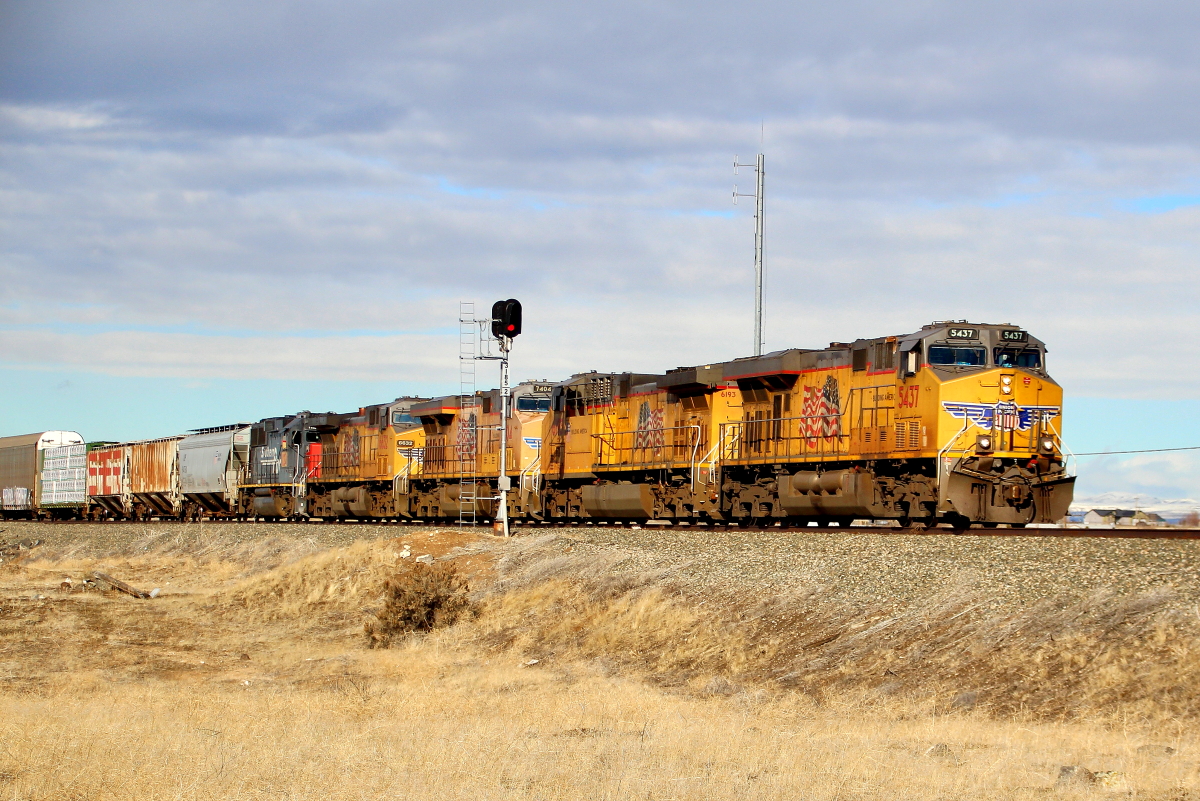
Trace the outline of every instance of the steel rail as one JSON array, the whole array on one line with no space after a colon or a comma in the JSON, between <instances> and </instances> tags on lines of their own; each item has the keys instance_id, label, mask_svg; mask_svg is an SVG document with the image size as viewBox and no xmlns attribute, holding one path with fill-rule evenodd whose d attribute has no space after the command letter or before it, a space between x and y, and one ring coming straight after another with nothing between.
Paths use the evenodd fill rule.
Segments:
<instances>
[{"instance_id":1,"label":"steel rail","mask_svg":"<svg viewBox=\"0 0 1200 801\"><path fill-rule=\"evenodd\" d=\"M758 526L724 522L691 524L644 521L519 521L513 523L514 533L561 529L594 529L660 531L734 531L747 533L866 534L901 536L962 536L1060 538L1089 538L1185 540L1200 539L1200 528L1056 528L982 528L954 529L946 525L923 529L877 526ZM198 523L257 525L277 525L283 523L302 525L392 525L431 528L460 528L455 520L442 521L418 519L331 519L311 518L295 521L238 520L229 518L207 518ZM115 520L97 521L77 520L17 521L5 522L36 522L55 525L104 525L132 522ZM143 522L177 525L197 525L197 522L168 519ZM483 533L491 530L488 526L481 525L462 529L476 529Z\"/></svg>"}]
</instances>

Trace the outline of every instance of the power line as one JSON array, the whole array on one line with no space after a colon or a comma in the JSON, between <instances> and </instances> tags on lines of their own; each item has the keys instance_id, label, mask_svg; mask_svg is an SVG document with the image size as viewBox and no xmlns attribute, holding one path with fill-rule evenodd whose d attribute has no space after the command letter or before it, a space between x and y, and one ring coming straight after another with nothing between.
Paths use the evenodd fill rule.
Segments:
<instances>
[{"instance_id":1,"label":"power line","mask_svg":"<svg viewBox=\"0 0 1200 801\"><path fill-rule=\"evenodd\" d=\"M1200 446L1190 446L1187 447L1137 450L1098 452L1090 453L1073 454L1078 457L1083 456L1118 455L1129 454L1167 452L1179 451L1200 450Z\"/></svg>"}]
</instances>

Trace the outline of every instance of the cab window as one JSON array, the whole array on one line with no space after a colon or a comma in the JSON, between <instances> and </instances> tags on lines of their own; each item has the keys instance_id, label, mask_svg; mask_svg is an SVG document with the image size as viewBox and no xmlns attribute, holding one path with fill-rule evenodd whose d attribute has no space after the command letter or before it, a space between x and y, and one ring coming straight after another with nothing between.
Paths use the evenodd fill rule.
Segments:
<instances>
[{"instance_id":1,"label":"cab window","mask_svg":"<svg viewBox=\"0 0 1200 801\"><path fill-rule=\"evenodd\" d=\"M1036 349L1019 349L997 348L993 350L996 367L1041 368L1041 352Z\"/></svg>"},{"instance_id":2,"label":"cab window","mask_svg":"<svg viewBox=\"0 0 1200 801\"><path fill-rule=\"evenodd\" d=\"M928 348L928 360L930 365L977 366L984 366L986 359L986 350L982 347L934 346Z\"/></svg>"},{"instance_id":3,"label":"cab window","mask_svg":"<svg viewBox=\"0 0 1200 801\"><path fill-rule=\"evenodd\" d=\"M530 396L520 396L516 399L518 411L543 412L550 412L551 398L541 398Z\"/></svg>"},{"instance_id":4,"label":"cab window","mask_svg":"<svg viewBox=\"0 0 1200 801\"><path fill-rule=\"evenodd\" d=\"M403 424L409 424L414 422L413 417L408 412L393 412L392 417L392 422L394 425Z\"/></svg>"}]
</instances>

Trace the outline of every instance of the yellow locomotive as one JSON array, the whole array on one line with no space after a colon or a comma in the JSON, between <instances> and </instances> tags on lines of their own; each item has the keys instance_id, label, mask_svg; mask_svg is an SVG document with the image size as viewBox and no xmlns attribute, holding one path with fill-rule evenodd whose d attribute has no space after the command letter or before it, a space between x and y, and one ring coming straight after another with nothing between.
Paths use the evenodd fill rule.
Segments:
<instances>
[{"instance_id":1,"label":"yellow locomotive","mask_svg":"<svg viewBox=\"0 0 1200 801\"><path fill-rule=\"evenodd\" d=\"M414 405L410 413L422 423L426 443L421 476L412 483L410 508L413 515L420 518L448 517L474 521L478 517L494 517L497 511L500 446L501 399L499 390L489 390L464 399L458 396L439 398ZM547 416L553 384L543 381L525 381L513 388L510 402L505 473L510 476L517 491L509 497L509 513L512 518L540 516L540 461L543 421Z\"/></svg>"},{"instance_id":2,"label":"yellow locomotive","mask_svg":"<svg viewBox=\"0 0 1200 801\"><path fill-rule=\"evenodd\" d=\"M756 357L671 371L664 375L582 373L556 387L543 438L543 517L551 519L653 519L846 524L857 518L894 519L914 528L942 522L961 528L973 524L1019 526L1062 519L1071 501L1074 478L1066 473L1061 437L1061 389L1045 371L1044 344L1013 325L934 323L912 334L836 343L819 350L790 349Z\"/></svg>"}]
</instances>

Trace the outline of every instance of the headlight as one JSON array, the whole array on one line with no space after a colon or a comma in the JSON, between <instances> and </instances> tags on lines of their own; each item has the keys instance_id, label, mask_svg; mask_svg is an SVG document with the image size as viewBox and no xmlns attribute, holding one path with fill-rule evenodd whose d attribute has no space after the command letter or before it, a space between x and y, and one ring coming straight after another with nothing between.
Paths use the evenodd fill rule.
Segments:
<instances>
[{"instance_id":1,"label":"headlight","mask_svg":"<svg viewBox=\"0 0 1200 801\"><path fill-rule=\"evenodd\" d=\"M976 450L978 452L991 452L993 449L993 441L991 435L977 435Z\"/></svg>"},{"instance_id":2,"label":"headlight","mask_svg":"<svg viewBox=\"0 0 1200 801\"><path fill-rule=\"evenodd\" d=\"M1040 450L1044 453L1053 453L1055 449L1054 439L1046 437L1041 439L1039 444Z\"/></svg>"},{"instance_id":3,"label":"headlight","mask_svg":"<svg viewBox=\"0 0 1200 801\"><path fill-rule=\"evenodd\" d=\"M1012 377L1007 375L1001 377L1001 383L1007 386L1012 384Z\"/></svg>"}]
</instances>

